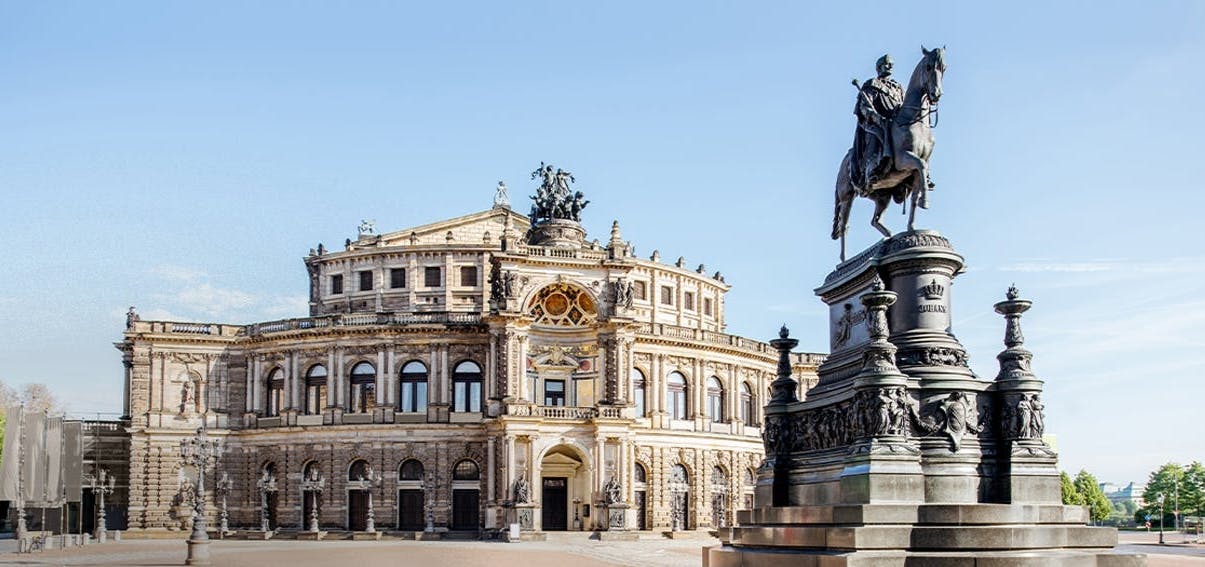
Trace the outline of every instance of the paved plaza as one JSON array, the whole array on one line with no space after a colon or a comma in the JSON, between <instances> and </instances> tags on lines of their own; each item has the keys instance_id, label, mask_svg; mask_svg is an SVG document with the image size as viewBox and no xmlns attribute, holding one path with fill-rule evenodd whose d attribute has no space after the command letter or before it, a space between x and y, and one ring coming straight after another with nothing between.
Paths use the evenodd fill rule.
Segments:
<instances>
[{"instance_id":1,"label":"paved plaza","mask_svg":"<svg viewBox=\"0 0 1205 567\"><path fill-rule=\"evenodd\" d=\"M632 542L605 542L589 539L586 534L551 534L548 541L511 544L490 542L342 541L214 541L212 549L213 565L236 567L288 566L301 567L353 564L357 567L409 565L463 567L559 567L569 565L576 567L630 566L653 567L699 567L702 563L701 547L719 543L713 539L677 540L647 538ZM148 566L183 565L185 549L181 540L128 540L122 542L26 555L0 552L0 565L115 565ZM1184 543L1185 538L1178 534L1168 534L1169 545L1157 546L1158 533L1121 533L1121 550L1149 554L1150 567L1205 566L1205 545Z\"/></svg>"}]
</instances>

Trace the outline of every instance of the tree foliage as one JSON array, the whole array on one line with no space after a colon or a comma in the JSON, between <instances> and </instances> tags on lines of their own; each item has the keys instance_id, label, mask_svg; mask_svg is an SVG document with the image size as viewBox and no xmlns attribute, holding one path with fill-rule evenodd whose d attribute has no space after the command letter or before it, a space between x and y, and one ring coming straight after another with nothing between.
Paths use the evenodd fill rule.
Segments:
<instances>
[{"instance_id":1,"label":"tree foliage","mask_svg":"<svg viewBox=\"0 0 1205 567\"><path fill-rule=\"evenodd\" d=\"M1091 519L1095 522L1099 522L1108 518L1113 513L1113 508L1110 502L1103 492L1096 478L1085 470L1081 470L1077 475L1073 483L1075 490L1089 508Z\"/></svg>"},{"instance_id":2,"label":"tree foliage","mask_svg":"<svg viewBox=\"0 0 1205 567\"><path fill-rule=\"evenodd\" d=\"M1144 516L1149 513L1152 517L1159 517L1160 511L1159 499L1161 495L1165 498L1163 508L1164 520L1169 523L1173 522L1177 508L1181 518L1186 515L1205 515L1205 466L1195 461L1185 467L1175 463L1166 463L1157 470L1151 473L1143 494L1146 506L1137 513Z\"/></svg>"},{"instance_id":3,"label":"tree foliage","mask_svg":"<svg viewBox=\"0 0 1205 567\"><path fill-rule=\"evenodd\" d=\"M1066 505L1083 505L1085 502L1082 496L1077 490L1070 476L1065 472L1060 472L1062 502Z\"/></svg>"},{"instance_id":4,"label":"tree foliage","mask_svg":"<svg viewBox=\"0 0 1205 567\"><path fill-rule=\"evenodd\" d=\"M0 455L3 451L3 440L7 421L6 411L9 406L22 405L26 411L42 411L54 416L64 413L65 407L45 384L37 383L28 383L23 385L19 392L0 379Z\"/></svg>"}]
</instances>

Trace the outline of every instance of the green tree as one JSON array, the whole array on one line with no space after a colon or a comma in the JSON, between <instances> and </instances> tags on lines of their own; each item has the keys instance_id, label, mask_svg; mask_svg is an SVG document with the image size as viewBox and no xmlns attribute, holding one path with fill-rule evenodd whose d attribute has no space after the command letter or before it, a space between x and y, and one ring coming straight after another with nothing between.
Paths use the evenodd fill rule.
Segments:
<instances>
[{"instance_id":1,"label":"green tree","mask_svg":"<svg viewBox=\"0 0 1205 567\"><path fill-rule=\"evenodd\" d=\"M1077 490L1070 476L1065 472L1060 472L1062 502L1066 505L1083 505L1085 502L1082 496Z\"/></svg>"},{"instance_id":2,"label":"green tree","mask_svg":"<svg viewBox=\"0 0 1205 567\"><path fill-rule=\"evenodd\" d=\"M1205 508L1205 468L1200 461L1194 461L1185 467L1183 480L1180 489L1180 509L1182 515L1192 512L1197 516L1202 516Z\"/></svg>"},{"instance_id":3,"label":"green tree","mask_svg":"<svg viewBox=\"0 0 1205 567\"><path fill-rule=\"evenodd\" d=\"M1173 520L1176 501L1177 486L1184 482L1185 468L1176 463L1166 463L1150 474L1143 496L1145 503L1145 511L1155 518L1160 518L1160 521L1170 524ZM1159 502L1161 495L1164 499L1163 512L1162 518L1160 514L1161 508Z\"/></svg>"},{"instance_id":4,"label":"green tree","mask_svg":"<svg viewBox=\"0 0 1205 567\"><path fill-rule=\"evenodd\" d=\"M1099 522L1108 518L1112 512L1112 505L1102 491L1096 478L1085 470L1081 470L1077 475L1074 481L1074 488L1083 500L1083 503L1089 506L1091 519L1095 522Z\"/></svg>"}]
</instances>

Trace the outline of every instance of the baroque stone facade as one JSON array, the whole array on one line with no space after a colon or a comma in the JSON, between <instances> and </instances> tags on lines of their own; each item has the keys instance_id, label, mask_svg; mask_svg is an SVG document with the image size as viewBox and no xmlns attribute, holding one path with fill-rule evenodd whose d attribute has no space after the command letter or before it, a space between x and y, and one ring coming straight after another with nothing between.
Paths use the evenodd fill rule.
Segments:
<instances>
[{"instance_id":1,"label":"baroque stone facade","mask_svg":"<svg viewBox=\"0 0 1205 567\"><path fill-rule=\"evenodd\" d=\"M310 316L242 325L141 320L132 313L120 349L125 365L126 408L131 436L129 526L134 531L185 530L189 523L187 480L196 472L179 465L179 442L203 425L227 447L207 488L223 473L230 481L226 507L230 527L310 530L312 515L323 530L494 530L517 522L524 530L625 529L694 529L733 524L736 509L751 507L757 468L763 457L760 426L777 355L768 344L723 333L726 285L719 274L637 258L614 224L607 244L585 242L579 224L559 219L547 222L534 240L528 218L500 204L487 211L387 234L366 230L335 253L320 245L304 259L310 278ZM792 354L791 366L803 392L815 382L821 355ZM211 527L221 514L220 497L208 495Z\"/></svg>"}]
</instances>

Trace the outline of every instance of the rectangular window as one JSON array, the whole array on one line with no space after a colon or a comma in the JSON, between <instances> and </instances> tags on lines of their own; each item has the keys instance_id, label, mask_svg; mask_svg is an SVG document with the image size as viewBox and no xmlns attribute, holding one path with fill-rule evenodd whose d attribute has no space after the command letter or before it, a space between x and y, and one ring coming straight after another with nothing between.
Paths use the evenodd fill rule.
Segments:
<instances>
[{"instance_id":1,"label":"rectangular window","mask_svg":"<svg viewBox=\"0 0 1205 567\"><path fill-rule=\"evenodd\" d=\"M406 272L405 268L394 268L390 270L390 287L395 289L400 288L406 288Z\"/></svg>"},{"instance_id":2,"label":"rectangular window","mask_svg":"<svg viewBox=\"0 0 1205 567\"><path fill-rule=\"evenodd\" d=\"M565 381L561 380L546 380L545 385L544 406L565 406Z\"/></svg>"},{"instance_id":3,"label":"rectangular window","mask_svg":"<svg viewBox=\"0 0 1205 567\"><path fill-rule=\"evenodd\" d=\"M674 305L674 291L672 287L668 286L661 286L661 303L665 305Z\"/></svg>"},{"instance_id":4,"label":"rectangular window","mask_svg":"<svg viewBox=\"0 0 1205 567\"><path fill-rule=\"evenodd\" d=\"M474 266L465 266L460 268L460 285L467 287L475 287L478 285L477 280L477 268Z\"/></svg>"},{"instance_id":5,"label":"rectangular window","mask_svg":"<svg viewBox=\"0 0 1205 567\"><path fill-rule=\"evenodd\" d=\"M343 293L343 274L333 275L330 278L330 293L333 295L338 295Z\"/></svg>"},{"instance_id":6,"label":"rectangular window","mask_svg":"<svg viewBox=\"0 0 1205 567\"><path fill-rule=\"evenodd\" d=\"M703 302L704 314L707 316L713 316L712 308L713 304L711 298L704 298Z\"/></svg>"},{"instance_id":7,"label":"rectangular window","mask_svg":"<svg viewBox=\"0 0 1205 567\"><path fill-rule=\"evenodd\" d=\"M645 389L643 383L634 386L634 401L636 417L644 417L646 412L645 405Z\"/></svg>"},{"instance_id":8,"label":"rectangular window","mask_svg":"<svg viewBox=\"0 0 1205 567\"><path fill-rule=\"evenodd\" d=\"M684 309L693 311L695 308L695 296L693 292L684 292Z\"/></svg>"},{"instance_id":9,"label":"rectangular window","mask_svg":"<svg viewBox=\"0 0 1205 567\"><path fill-rule=\"evenodd\" d=\"M647 300L647 283L643 281L635 281L633 288L633 295L634 299L643 300Z\"/></svg>"},{"instance_id":10,"label":"rectangular window","mask_svg":"<svg viewBox=\"0 0 1205 567\"><path fill-rule=\"evenodd\" d=\"M454 412L481 412L481 393L482 383L479 381L458 381L454 383Z\"/></svg>"},{"instance_id":11,"label":"rectangular window","mask_svg":"<svg viewBox=\"0 0 1205 567\"><path fill-rule=\"evenodd\" d=\"M359 280L359 291L372 291L374 282L373 272L369 271L358 272Z\"/></svg>"},{"instance_id":12,"label":"rectangular window","mask_svg":"<svg viewBox=\"0 0 1205 567\"><path fill-rule=\"evenodd\" d=\"M424 283L427 288L441 287L442 283L441 272L441 267L426 267L424 270Z\"/></svg>"}]
</instances>

